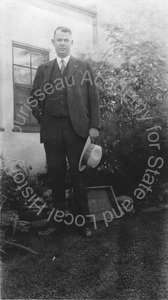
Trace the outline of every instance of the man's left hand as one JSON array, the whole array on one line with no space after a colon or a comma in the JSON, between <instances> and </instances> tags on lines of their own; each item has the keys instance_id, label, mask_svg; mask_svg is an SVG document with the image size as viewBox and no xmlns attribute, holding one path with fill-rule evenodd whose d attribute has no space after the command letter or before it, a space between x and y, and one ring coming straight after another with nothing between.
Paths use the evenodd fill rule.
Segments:
<instances>
[{"instance_id":1,"label":"man's left hand","mask_svg":"<svg viewBox=\"0 0 168 300\"><path fill-rule=\"evenodd\" d=\"M90 128L89 130L89 134L92 142L94 142L95 139L99 137L99 130L96 128Z\"/></svg>"}]
</instances>

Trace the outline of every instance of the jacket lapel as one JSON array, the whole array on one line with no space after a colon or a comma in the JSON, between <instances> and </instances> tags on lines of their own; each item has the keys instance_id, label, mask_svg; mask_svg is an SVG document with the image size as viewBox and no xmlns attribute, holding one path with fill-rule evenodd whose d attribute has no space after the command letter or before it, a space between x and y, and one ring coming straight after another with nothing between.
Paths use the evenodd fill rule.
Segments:
<instances>
[{"instance_id":1,"label":"jacket lapel","mask_svg":"<svg viewBox=\"0 0 168 300\"><path fill-rule=\"evenodd\" d=\"M67 80L69 80L69 79L74 73L78 67L78 60L75 58L71 56L69 61L67 75Z\"/></svg>"}]
</instances>

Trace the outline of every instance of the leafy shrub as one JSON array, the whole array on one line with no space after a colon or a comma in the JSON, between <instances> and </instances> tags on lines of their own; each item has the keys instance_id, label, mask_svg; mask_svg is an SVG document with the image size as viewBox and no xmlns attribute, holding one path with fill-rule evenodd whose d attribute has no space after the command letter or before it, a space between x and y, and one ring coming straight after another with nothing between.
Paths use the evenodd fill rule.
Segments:
<instances>
[{"instance_id":1,"label":"leafy shrub","mask_svg":"<svg viewBox=\"0 0 168 300\"><path fill-rule=\"evenodd\" d=\"M110 180L117 193L127 192L131 194L141 179L148 165L148 159L151 155L163 157L165 162L160 180L165 181L167 175L166 164L168 161L168 155L166 138L168 105L167 100L167 64L161 48L157 43L151 40L145 40L138 38L138 36L133 37L132 33L121 27L111 25L107 25L105 30L106 42L101 53L90 54L89 59L97 76L97 81L100 98L100 106L102 125L101 129L100 142L103 148L103 160L97 172L91 180L92 182L99 176L99 182L105 178ZM161 131L158 130L160 147L159 151L154 147L150 146L146 130L156 125L161 126ZM151 117L145 120L141 117Z\"/></svg>"}]
</instances>

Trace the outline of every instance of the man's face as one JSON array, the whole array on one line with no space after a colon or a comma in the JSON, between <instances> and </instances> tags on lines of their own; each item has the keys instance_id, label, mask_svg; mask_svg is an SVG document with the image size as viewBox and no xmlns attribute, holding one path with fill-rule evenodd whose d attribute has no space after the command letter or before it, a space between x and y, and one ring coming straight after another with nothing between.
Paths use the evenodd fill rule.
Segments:
<instances>
[{"instance_id":1,"label":"man's face","mask_svg":"<svg viewBox=\"0 0 168 300\"><path fill-rule=\"evenodd\" d=\"M70 33L68 32L62 32L61 30L57 30L59 31L56 31L55 36L52 40L52 43L55 49L57 56L63 58L69 55L71 51L71 48L73 44L73 41Z\"/></svg>"}]
</instances>

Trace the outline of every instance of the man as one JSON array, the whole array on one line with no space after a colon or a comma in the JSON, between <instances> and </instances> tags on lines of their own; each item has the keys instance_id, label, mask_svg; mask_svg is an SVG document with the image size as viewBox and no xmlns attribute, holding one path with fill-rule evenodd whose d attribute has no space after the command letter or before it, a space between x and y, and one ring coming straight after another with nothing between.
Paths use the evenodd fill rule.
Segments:
<instances>
[{"instance_id":1,"label":"man","mask_svg":"<svg viewBox=\"0 0 168 300\"><path fill-rule=\"evenodd\" d=\"M66 157L68 160L70 168L74 194L75 214L84 216L86 221L83 227L83 232L86 237L90 237L92 233L88 225L86 215L89 214L88 206L87 193L84 172L79 172L78 167L80 156L88 135L90 135L92 142L99 136L99 105L97 89L95 84L92 70L89 63L86 61L75 58L70 55L73 43L71 29L64 27L58 27L55 31L52 41L56 54L56 58L50 62L39 66L35 77L31 94L33 99L32 104L32 113L41 125L41 141L44 145L47 161L48 168L52 181L52 189L53 205L57 211L65 212L65 188L66 166ZM50 222L50 227L46 233L53 232L54 228L62 223L56 222Z\"/></svg>"}]
</instances>

